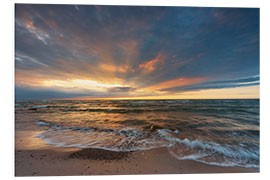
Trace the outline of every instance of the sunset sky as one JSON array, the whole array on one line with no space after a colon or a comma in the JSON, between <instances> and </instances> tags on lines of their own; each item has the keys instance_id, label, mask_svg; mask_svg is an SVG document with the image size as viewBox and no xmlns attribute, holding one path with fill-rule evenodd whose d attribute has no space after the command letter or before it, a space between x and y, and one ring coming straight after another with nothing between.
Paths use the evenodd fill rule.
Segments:
<instances>
[{"instance_id":1,"label":"sunset sky","mask_svg":"<svg viewBox=\"0 0 270 180\"><path fill-rule=\"evenodd\" d=\"M94 98L118 98L153 99L230 98L259 98L259 8L215 8L181 7L113 6L67 5L36 5L16 4L15 9L15 93L16 99Z\"/></svg>"}]
</instances>

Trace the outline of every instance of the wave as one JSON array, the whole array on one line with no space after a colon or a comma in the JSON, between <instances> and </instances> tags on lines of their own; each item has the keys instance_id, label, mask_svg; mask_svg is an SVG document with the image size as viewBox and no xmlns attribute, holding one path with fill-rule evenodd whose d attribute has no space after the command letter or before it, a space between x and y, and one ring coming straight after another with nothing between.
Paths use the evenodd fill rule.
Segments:
<instances>
[{"instance_id":1,"label":"wave","mask_svg":"<svg viewBox=\"0 0 270 180\"><path fill-rule=\"evenodd\" d=\"M203 163L208 165L212 165L226 167L235 167L235 166L247 168L260 168L259 164L253 163L247 164L246 161L237 160L231 161L233 160L225 160L225 162L216 162L203 160L200 158L204 158L208 156L209 156L209 154L203 153L195 154L184 156L180 156L175 154L170 151L169 151L172 156L180 160L192 160ZM210 159L213 160L213 158Z\"/></svg>"},{"instance_id":2,"label":"wave","mask_svg":"<svg viewBox=\"0 0 270 180\"><path fill-rule=\"evenodd\" d=\"M181 138L181 131L164 128L156 129L153 131L145 131L142 129L131 128L113 129L109 129L97 127L67 127L58 125L44 121L40 121L35 124L42 126L47 126L52 128L47 132L39 134L37 137L44 139L49 144L60 147L99 148L114 151L131 151L144 150L163 147L167 147L170 154L171 154L179 160L190 159L202 162L208 164L223 166L259 167L258 163L259 161L259 150L249 149L240 146L236 146L198 139Z\"/></svg>"},{"instance_id":3,"label":"wave","mask_svg":"<svg viewBox=\"0 0 270 180\"><path fill-rule=\"evenodd\" d=\"M129 112L136 113L140 113L152 111L154 110L135 109L101 109L99 108L95 109L91 109L85 108L87 109L63 109L63 111L80 111L95 112L113 113L131 113Z\"/></svg>"},{"instance_id":4,"label":"wave","mask_svg":"<svg viewBox=\"0 0 270 180\"><path fill-rule=\"evenodd\" d=\"M70 127L66 126L62 126L47 122L43 121L39 121L34 124L41 126L45 126L50 127L57 130L70 130L74 131L89 132L97 131L100 132L108 132L123 135L127 136L131 136L142 137L146 135L136 129L132 128L119 129L121 130L114 129L94 127L80 127L74 126Z\"/></svg>"},{"instance_id":5,"label":"wave","mask_svg":"<svg viewBox=\"0 0 270 180\"><path fill-rule=\"evenodd\" d=\"M135 113L156 112L190 112L201 113L209 115L214 115L218 114L220 117L223 114L228 115L226 114L233 113L241 113L239 114L245 113L251 115L258 115L259 113L260 112L247 110L230 108L219 108L221 107L213 108L197 106L190 107L178 106L172 106L161 108L150 108L153 107L162 107L162 105L158 105L150 106L152 105L146 106L130 106L132 107L130 108L110 108L105 109L101 108L81 108L75 109L77 108L62 109L62 111L69 112L76 112L80 111L89 112L94 112L115 113ZM117 107L131 107L127 105L123 106L119 105L120 106L114 106ZM134 107L140 107L138 108L132 108Z\"/></svg>"},{"instance_id":6,"label":"wave","mask_svg":"<svg viewBox=\"0 0 270 180\"><path fill-rule=\"evenodd\" d=\"M235 166L247 168L260 168L259 164L255 163L246 164L246 160L243 161L235 159L234 161L225 159L225 162L218 162L202 160L200 159L209 156L209 155L204 153L200 154L194 154L186 156L182 156L176 155L173 153L169 151L171 155L180 160L192 160L203 163L208 165L212 165L226 167L235 167ZM210 159L213 160L213 158Z\"/></svg>"},{"instance_id":7,"label":"wave","mask_svg":"<svg viewBox=\"0 0 270 180\"><path fill-rule=\"evenodd\" d=\"M31 106L31 108L64 108L67 106L62 106L48 105L38 105L36 106ZM72 106L69 108L74 108Z\"/></svg>"},{"instance_id":8,"label":"wave","mask_svg":"<svg viewBox=\"0 0 270 180\"><path fill-rule=\"evenodd\" d=\"M188 138L182 139L176 139L174 138L170 141L175 141L176 145L169 149L170 154L176 158L180 160L184 160L186 159L193 160L207 164L212 165L224 166L229 167L229 166L250 167L259 168L259 150L250 150L237 146L238 147L227 145L222 145L215 142L211 142L197 139L193 140L187 139Z\"/></svg>"},{"instance_id":9,"label":"wave","mask_svg":"<svg viewBox=\"0 0 270 180\"><path fill-rule=\"evenodd\" d=\"M260 131L255 129L241 129L239 130L210 130L211 133L221 135L226 135L230 136L230 135L234 136L243 137L251 137L249 136L259 137L260 133Z\"/></svg>"},{"instance_id":10,"label":"wave","mask_svg":"<svg viewBox=\"0 0 270 180\"><path fill-rule=\"evenodd\" d=\"M32 108L48 108L48 106L43 105L40 105L36 106L32 106Z\"/></svg>"},{"instance_id":11,"label":"wave","mask_svg":"<svg viewBox=\"0 0 270 180\"><path fill-rule=\"evenodd\" d=\"M154 107L163 107L167 105L163 104L156 104L150 103L152 104L148 103L147 104L133 103L127 103L125 104L116 104L116 105L114 104L113 106L118 108L118 107L122 108L121 107L127 108L140 107L149 107L147 108ZM104 107L106 107L105 105Z\"/></svg>"},{"instance_id":12,"label":"wave","mask_svg":"<svg viewBox=\"0 0 270 180\"><path fill-rule=\"evenodd\" d=\"M153 102L151 101L146 101L142 100L144 101L128 101L131 103L138 104L151 103Z\"/></svg>"},{"instance_id":13,"label":"wave","mask_svg":"<svg viewBox=\"0 0 270 180\"><path fill-rule=\"evenodd\" d=\"M205 152L212 153L216 153L224 155L228 157L237 158L253 158L258 160L259 158L258 154L260 153L255 151L253 152L249 152L248 150L238 147L237 148L227 145L223 145L213 142L209 142L201 140L196 139L194 140L190 140L186 138L182 140L180 139L172 139L178 143L183 144L193 149L197 149L202 150Z\"/></svg>"}]
</instances>

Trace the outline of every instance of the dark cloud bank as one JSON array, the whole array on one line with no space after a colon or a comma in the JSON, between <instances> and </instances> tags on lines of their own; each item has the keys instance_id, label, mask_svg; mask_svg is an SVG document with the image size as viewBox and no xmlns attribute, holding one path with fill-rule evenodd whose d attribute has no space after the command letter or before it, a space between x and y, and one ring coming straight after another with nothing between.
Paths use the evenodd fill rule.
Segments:
<instances>
[{"instance_id":1,"label":"dark cloud bank","mask_svg":"<svg viewBox=\"0 0 270 180\"><path fill-rule=\"evenodd\" d=\"M34 78L55 79L60 78L65 79L86 77L93 79L110 81L112 75L104 72L104 64L116 67L116 70L107 66L107 70L114 71L113 77L121 79L125 82L136 84L136 87L117 87L108 89L107 95L134 91L139 88L148 86L178 78L205 78L207 81L190 85L163 89L172 93L193 90L227 88L259 85L259 8L210 8L186 7L102 6L83 5L78 6L70 5L38 5L16 4L15 11L15 46L16 78L16 99L30 98L65 98L81 96L96 96L95 92L69 93L54 89L26 86L23 80L25 76Z\"/></svg>"}]
</instances>

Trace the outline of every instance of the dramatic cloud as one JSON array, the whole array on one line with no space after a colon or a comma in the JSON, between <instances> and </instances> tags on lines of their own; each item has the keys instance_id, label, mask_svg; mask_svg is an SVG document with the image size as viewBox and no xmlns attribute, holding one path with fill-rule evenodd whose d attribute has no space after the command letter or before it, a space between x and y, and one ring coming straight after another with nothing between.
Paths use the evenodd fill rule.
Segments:
<instances>
[{"instance_id":1,"label":"dramatic cloud","mask_svg":"<svg viewBox=\"0 0 270 180\"><path fill-rule=\"evenodd\" d=\"M232 88L237 87L252 86L259 85L259 76L252 76L254 77L243 78L239 79L229 80L213 81L200 83L192 85L181 86L174 88L162 89L165 91L177 91L175 92L194 90L211 89L215 89Z\"/></svg>"},{"instance_id":2,"label":"dramatic cloud","mask_svg":"<svg viewBox=\"0 0 270 180\"><path fill-rule=\"evenodd\" d=\"M39 5L15 4L15 69L16 99L39 98L65 98L84 97L99 98L103 97L162 98L189 98L188 94L204 94L208 89L219 98L218 91L229 88L236 97L243 88L248 88L251 93L252 86L258 89L259 83L259 8L210 8L188 7L103 6L81 5ZM252 93L245 98L260 96Z\"/></svg>"},{"instance_id":3,"label":"dramatic cloud","mask_svg":"<svg viewBox=\"0 0 270 180\"><path fill-rule=\"evenodd\" d=\"M163 66L164 64L165 57L162 56L162 54L159 54L156 58L145 62L141 64L139 64L139 67L142 68L146 69L148 71L153 71L157 69L159 65L160 66Z\"/></svg>"}]
</instances>

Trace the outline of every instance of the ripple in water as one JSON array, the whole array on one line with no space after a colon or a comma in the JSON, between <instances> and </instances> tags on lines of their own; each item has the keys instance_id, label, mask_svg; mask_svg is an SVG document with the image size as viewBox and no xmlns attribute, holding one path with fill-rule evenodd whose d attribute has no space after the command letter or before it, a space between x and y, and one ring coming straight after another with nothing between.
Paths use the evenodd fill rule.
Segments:
<instances>
[{"instance_id":1,"label":"ripple in water","mask_svg":"<svg viewBox=\"0 0 270 180\"><path fill-rule=\"evenodd\" d=\"M16 102L16 116L21 116L28 121L18 121L18 127L22 128L26 126L35 130L45 130L47 131L37 136L43 139L49 144L61 147L100 148L115 151L135 151L163 147L167 147L170 154L180 160L185 159L190 159L209 164L224 166L259 167L259 100L122 100L116 101L104 100L94 101L67 100L63 101L30 101Z\"/></svg>"}]
</instances>

